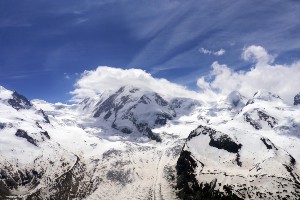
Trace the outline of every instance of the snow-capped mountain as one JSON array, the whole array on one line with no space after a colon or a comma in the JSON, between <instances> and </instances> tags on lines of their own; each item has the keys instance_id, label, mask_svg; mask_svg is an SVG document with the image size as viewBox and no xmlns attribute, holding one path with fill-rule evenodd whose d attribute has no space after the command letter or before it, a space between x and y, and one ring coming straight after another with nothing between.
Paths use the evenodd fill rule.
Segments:
<instances>
[{"instance_id":1,"label":"snow-capped mountain","mask_svg":"<svg viewBox=\"0 0 300 200\"><path fill-rule=\"evenodd\" d=\"M194 107L200 103L192 99L178 98L169 99L169 101L165 99L157 93L153 91L146 91L140 88L128 86L119 89L111 94L100 95L97 100L93 99L85 99L81 104L81 109L90 111L98 126L107 126L127 134L134 134L139 133L146 136L151 139L158 141L161 141L160 136L152 132L153 128L165 125L167 121L175 119L183 113L190 113Z\"/></svg>"},{"instance_id":2,"label":"snow-capped mountain","mask_svg":"<svg viewBox=\"0 0 300 200\"><path fill-rule=\"evenodd\" d=\"M300 195L299 190L300 185L299 178L299 165L296 164L296 159L284 149L279 147L266 137L262 135L251 135L240 130L229 130L222 132L215 128L200 126L189 135L176 166L179 181L177 185L180 190L179 197L183 199L195 198L216 199L228 198L233 199L299 199Z\"/></svg>"},{"instance_id":3,"label":"snow-capped mountain","mask_svg":"<svg viewBox=\"0 0 300 200\"><path fill-rule=\"evenodd\" d=\"M0 199L67 199L86 195L92 189L89 189L92 184L80 183L84 180L89 180L86 169L86 165L82 156L77 152L67 149L66 143L60 145L60 141L68 134L68 128L64 127L63 123L58 124L56 119L47 115L43 110L39 109L34 105L25 97L14 91L10 91L2 87L0 89L0 181ZM73 127L74 134L80 130Z\"/></svg>"},{"instance_id":4,"label":"snow-capped mountain","mask_svg":"<svg viewBox=\"0 0 300 200\"><path fill-rule=\"evenodd\" d=\"M300 107L296 105L288 105L277 95L264 91L257 91L250 100L235 91L212 102L208 102L185 98L171 98L150 90L129 86L124 86L115 91L106 91L94 97L86 99L80 103L70 105L59 103L52 104L42 100L29 101L26 97L2 87L0 89L0 199L134 199L300 199L300 153L298 148L300 144Z\"/></svg>"},{"instance_id":5,"label":"snow-capped mountain","mask_svg":"<svg viewBox=\"0 0 300 200\"><path fill-rule=\"evenodd\" d=\"M185 143L176 167L179 181L177 185L180 190L178 195L183 199L223 199L227 198L232 199L300 199L299 164L299 152L298 148L300 127L300 110L292 106L288 106L281 100L279 96L259 90L233 119L224 123L201 125L196 129L190 133Z\"/></svg>"},{"instance_id":6,"label":"snow-capped mountain","mask_svg":"<svg viewBox=\"0 0 300 200\"><path fill-rule=\"evenodd\" d=\"M16 196L21 197L25 195L30 195L34 192L39 191L43 185L47 185L54 184L54 177L60 177L69 172L75 166L78 161L76 156L62 148L51 139L51 132L48 131L52 126L48 117L43 111L36 108L23 96L17 93L5 89L1 86L0 91L0 110L1 114L0 121L0 138L1 148L0 152L1 156L0 158L1 174L0 178L1 184L0 197Z\"/></svg>"}]
</instances>

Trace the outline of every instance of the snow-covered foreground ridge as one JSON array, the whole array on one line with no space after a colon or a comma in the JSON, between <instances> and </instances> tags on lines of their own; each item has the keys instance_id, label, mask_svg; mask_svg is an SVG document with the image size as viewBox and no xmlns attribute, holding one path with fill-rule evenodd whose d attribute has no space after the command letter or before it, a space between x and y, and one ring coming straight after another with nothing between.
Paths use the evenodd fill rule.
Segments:
<instances>
[{"instance_id":1,"label":"snow-covered foreground ridge","mask_svg":"<svg viewBox=\"0 0 300 200\"><path fill-rule=\"evenodd\" d=\"M234 92L214 102L208 102L187 98L167 98L155 91L126 86L111 92L105 92L93 98L88 98L78 104L68 105L59 103L53 104L40 100L29 101L26 97L0 86L0 199L149 199L300 199L300 99L295 90L294 106L285 104L278 95L263 91L256 92L251 99L247 99L240 93Z\"/></svg>"}]
</instances>

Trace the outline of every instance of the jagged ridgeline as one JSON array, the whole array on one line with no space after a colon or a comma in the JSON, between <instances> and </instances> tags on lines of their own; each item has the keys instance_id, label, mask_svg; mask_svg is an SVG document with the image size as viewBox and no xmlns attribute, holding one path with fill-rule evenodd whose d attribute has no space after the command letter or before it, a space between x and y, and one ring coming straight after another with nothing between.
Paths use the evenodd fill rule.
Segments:
<instances>
[{"instance_id":1,"label":"jagged ridgeline","mask_svg":"<svg viewBox=\"0 0 300 200\"><path fill-rule=\"evenodd\" d=\"M151 90L128 86L124 86L114 91L107 91L76 104L71 105L59 103L53 104L40 100L29 101L26 97L16 92L0 87L0 199L62 199L86 199L90 200L107 199L181 199L185 200L208 199L288 199L298 200L300 196L299 166L300 158L299 150L300 140L300 119L299 94L294 97L294 105L287 105L278 95L263 91L259 91L249 98L235 91L213 102L207 102L195 99L168 97Z\"/></svg>"}]
</instances>

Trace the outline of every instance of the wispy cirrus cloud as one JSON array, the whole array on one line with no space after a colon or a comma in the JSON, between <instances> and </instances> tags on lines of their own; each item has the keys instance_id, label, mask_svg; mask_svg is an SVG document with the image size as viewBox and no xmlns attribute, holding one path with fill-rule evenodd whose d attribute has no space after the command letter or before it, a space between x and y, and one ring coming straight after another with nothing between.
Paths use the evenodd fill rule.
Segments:
<instances>
[{"instance_id":1,"label":"wispy cirrus cloud","mask_svg":"<svg viewBox=\"0 0 300 200\"><path fill-rule=\"evenodd\" d=\"M12 80L25 79L27 78L49 73L49 71L47 70L18 70L18 71L2 73L0 75L0 80Z\"/></svg>"},{"instance_id":2,"label":"wispy cirrus cloud","mask_svg":"<svg viewBox=\"0 0 300 200\"><path fill-rule=\"evenodd\" d=\"M190 72L191 74L198 70L195 62L201 62L201 66L204 67L207 59L202 56L207 55L213 55L220 56L226 54L227 58L222 58L231 64L238 63L230 66L236 68L241 67L242 63L238 56L241 49L246 45L255 43L262 45L274 52L283 56L293 51L300 51L300 41L295 34L300 28L300 24L295 17L300 15L295 8L300 8L300 3L293 1L283 2L277 0L270 2L260 2L259 6L254 6L254 2L248 1L239 2L233 1L229 1L218 3L214 1L194 1L184 4L175 5L169 10L170 14L166 18L158 13L156 17L161 20L153 20L152 25L156 23L158 25L154 32L149 31L143 32L149 27L147 21L142 21L136 26L130 26L139 39L152 38L133 58L127 66L132 67L146 66L145 69L150 67L159 72L165 70L173 70L177 68L187 68L186 73ZM201 54L187 54L196 48L200 50ZM280 7L287 12L271 9L274 7ZM185 64L193 60L193 65ZM174 64L174 60L179 61ZM148 13L144 12L145 16ZM265 20L258 20L263 18ZM288 42L286 38L289 38Z\"/></svg>"}]
</instances>

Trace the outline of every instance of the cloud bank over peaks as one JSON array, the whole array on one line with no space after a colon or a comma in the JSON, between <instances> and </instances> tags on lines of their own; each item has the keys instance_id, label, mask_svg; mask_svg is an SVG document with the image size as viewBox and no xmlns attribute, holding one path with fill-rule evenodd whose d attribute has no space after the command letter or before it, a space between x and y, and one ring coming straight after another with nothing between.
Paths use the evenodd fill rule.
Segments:
<instances>
[{"instance_id":1,"label":"cloud bank over peaks","mask_svg":"<svg viewBox=\"0 0 300 200\"><path fill-rule=\"evenodd\" d=\"M293 97L300 91L300 81L299 77L300 71L300 60L290 65L282 65L272 64L274 61L274 56L270 55L263 47L253 45L243 49L242 58L246 61L250 61L256 63L253 67L247 71L234 71L226 65L215 62L211 65L212 69L209 74L210 75L200 77L197 81L197 85L202 89L204 93L215 93L221 95L226 95L233 91L238 91L246 97L251 98L256 91L261 90L269 91L280 96L285 101L291 105L293 101Z\"/></svg>"},{"instance_id":2,"label":"cloud bank over peaks","mask_svg":"<svg viewBox=\"0 0 300 200\"><path fill-rule=\"evenodd\" d=\"M166 98L180 97L184 97L203 100L204 102L209 101L215 101L229 94L234 91L238 91L244 96L251 99L256 91L263 90L268 91L274 94L277 94L286 102L292 105L294 96L300 91L300 81L299 77L300 71L300 60L289 65L281 65L274 63L275 56L269 54L263 47L252 45L243 49L241 56L243 60L254 63L251 69L243 71L235 71L225 64L221 64L216 61L211 65L211 70L208 75L199 77L197 81L197 84L201 91L192 91L179 84L174 83L162 78L156 78L146 71L139 69L128 69L116 68L104 66L100 66L94 70L84 71L75 84L75 88L71 93L73 96L72 100L77 102L89 97L93 97L107 91L115 91L124 86L134 86L142 89L146 91L153 91L158 93Z\"/></svg>"},{"instance_id":3,"label":"cloud bank over peaks","mask_svg":"<svg viewBox=\"0 0 300 200\"><path fill-rule=\"evenodd\" d=\"M154 91L162 95L166 98L179 97L186 97L195 98L199 95L196 91L191 91L180 85L171 82L165 79L161 78L155 78L150 74L143 70L139 69L126 69L116 68L104 66L99 66L94 70L88 71L84 71L81 75L80 79L75 83L75 90L70 93L74 95L72 100L77 102L82 100L88 97L94 97L106 91L114 91L118 90L121 86L135 86L142 89L146 91Z\"/></svg>"}]
</instances>

